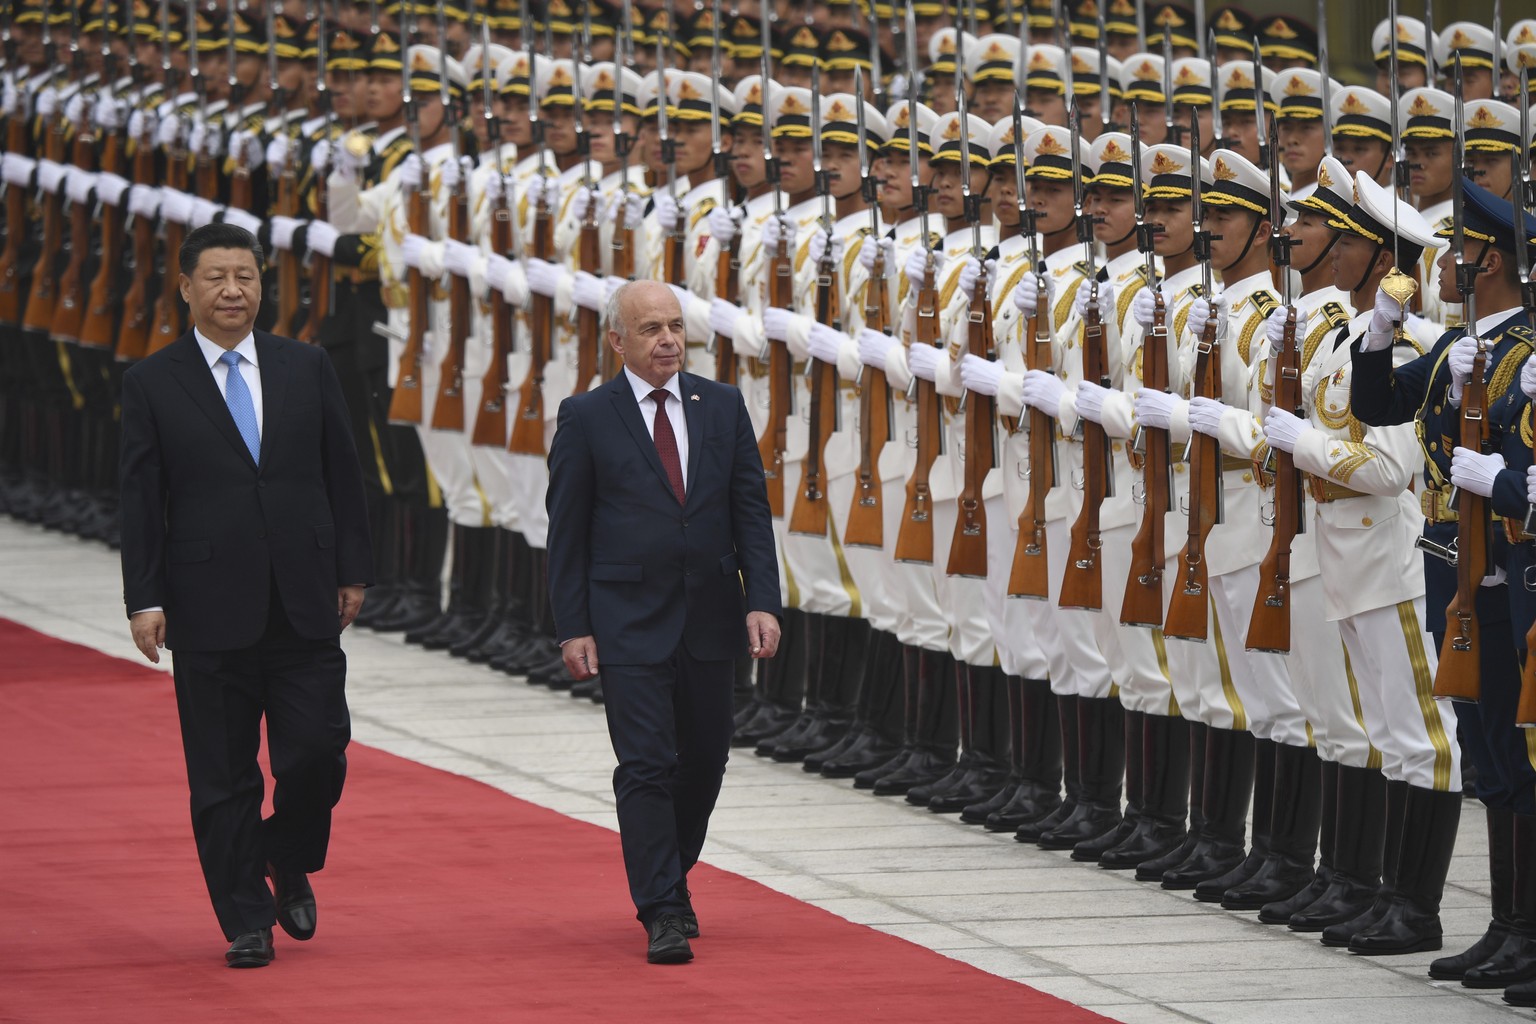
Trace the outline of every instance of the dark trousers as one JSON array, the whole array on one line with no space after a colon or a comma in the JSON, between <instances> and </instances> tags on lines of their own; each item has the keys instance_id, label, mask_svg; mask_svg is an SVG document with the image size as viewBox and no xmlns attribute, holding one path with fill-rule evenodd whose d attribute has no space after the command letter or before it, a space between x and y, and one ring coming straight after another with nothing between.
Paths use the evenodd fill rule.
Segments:
<instances>
[{"instance_id":1,"label":"dark trousers","mask_svg":"<svg viewBox=\"0 0 1536 1024\"><path fill-rule=\"evenodd\" d=\"M1476 768L1475 794L1487 807L1512 810L1521 814L1536 814L1536 771L1527 741L1527 731L1515 726L1523 660L1518 656L1514 638L1508 618L1480 621L1481 690L1479 702L1456 702L1457 736L1464 757ZM1434 635L1437 647L1443 644L1444 634Z\"/></svg>"},{"instance_id":2,"label":"dark trousers","mask_svg":"<svg viewBox=\"0 0 1536 1024\"><path fill-rule=\"evenodd\" d=\"M605 708L611 741L619 763L614 773L614 786L626 874L639 921L648 926L659 914L685 909L686 875L698 859L728 759L733 728L732 706L733 661L697 661L680 646L669 661L652 665L618 665L602 662Z\"/></svg>"},{"instance_id":3,"label":"dark trousers","mask_svg":"<svg viewBox=\"0 0 1536 1024\"><path fill-rule=\"evenodd\" d=\"M204 877L220 925L228 939L275 923L275 907L264 877L268 862L282 869L310 873L323 868L330 834L332 809L339 800L346 773L345 749L351 734L344 689L346 661L337 638L310 641L295 634L275 593L265 631L255 646L235 651L175 651L173 657L175 687L188 773L193 830ZM273 789L273 814L263 822L261 814L265 780L257 761L263 715L266 720Z\"/></svg>"}]
</instances>

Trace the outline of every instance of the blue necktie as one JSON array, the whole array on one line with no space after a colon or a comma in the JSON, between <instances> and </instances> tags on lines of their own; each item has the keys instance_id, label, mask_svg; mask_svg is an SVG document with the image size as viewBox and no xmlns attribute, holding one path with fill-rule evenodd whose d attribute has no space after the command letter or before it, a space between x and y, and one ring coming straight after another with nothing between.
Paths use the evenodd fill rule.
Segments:
<instances>
[{"instance_id":1,"label":"blue necktie","mask_svg":"<svg viewBox=\"0 0 1536 1024\"><path fill-rule=\"evenodd\" d=\"M241 357L236 351L226 351L218 357L228 368L225 396L227 405L238 431L245 442L254 461L259 464L260 452L260 438L252 395L239 369Z\"/></svg>"}]
</instances>

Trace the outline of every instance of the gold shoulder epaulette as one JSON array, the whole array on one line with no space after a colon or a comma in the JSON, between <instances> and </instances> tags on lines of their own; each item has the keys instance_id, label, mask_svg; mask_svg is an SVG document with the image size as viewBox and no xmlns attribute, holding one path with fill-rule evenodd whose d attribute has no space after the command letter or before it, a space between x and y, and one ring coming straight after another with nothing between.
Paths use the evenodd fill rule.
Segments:
<instances>
[{"instance_id":1,"label":"gold shoulder epaulette","mask_svg":"<svg viewBox=\"0 0 1536 1024\"><path fill-rule=\"evenodd\" d=\"M1321 308L1321 312L1331 326L1338 327L1348 322L1351 318L1341 303L1333 300L1324 304Z\"/></svg>"}]
</instances>

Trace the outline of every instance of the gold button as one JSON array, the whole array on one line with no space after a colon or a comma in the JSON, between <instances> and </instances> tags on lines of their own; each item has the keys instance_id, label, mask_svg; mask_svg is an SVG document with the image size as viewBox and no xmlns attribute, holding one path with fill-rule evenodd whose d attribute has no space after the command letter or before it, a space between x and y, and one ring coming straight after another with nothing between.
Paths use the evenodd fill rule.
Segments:
<instances>
[{"instance_id":1,"label":"gold button","mask_svg":"<svg viewBox=\"0 0 1536 1024\"><path fill-rule=\"evenodd\" d=\"M1245 472L1242 478L1244 483L1249 483L1253 482L1253 474L1250 472Z\"/></svg>"},{"instance_id":2,"label":"gold button","mask_svg":"<svg viewBox=\"0 0 1536 1024\"><path fill-rule=\"evenodd\" d=\"M1362 525L1368 527L1373 526L1373 519L1370 517L1362 517Z\"/></svg>"},{"instance_id":3,"label":"gold button","mask_svg":"<svg viewBox=\"0 0 1536 1024\"><path fill-rule=\"evenodd\" d=\"M1436 405L1433 409L1433 413L1440 414L1442 411L1442 405Z\"/></svg>"},{"instance_id":4,"label":"gold button","mask_svg":"<svg viewBox=\"0 0 1536 1024\"><path fill-rule=\"evenodd\" d=\"M1431 441L1428 448L1432 451L1438 451L1438 442Z\"/></svg>"}]
</instances>

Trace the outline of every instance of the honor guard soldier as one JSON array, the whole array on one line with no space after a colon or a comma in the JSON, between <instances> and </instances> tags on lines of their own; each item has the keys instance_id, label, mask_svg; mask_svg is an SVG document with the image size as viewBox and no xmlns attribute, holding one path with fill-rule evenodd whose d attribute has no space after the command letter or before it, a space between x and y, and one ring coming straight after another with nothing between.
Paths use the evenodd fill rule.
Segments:
<instances>
[{"instance_id":1,"label":"honor guard soldier","mask_svg":"<svg viewBox=\"0 0 1536 1024\"><path fill-rule=\"evenodd\" d=\"M1293 195L1317 181L1317 170L1331 143L1331 125L1323 104L1324 85L1322 72L1304 68L1287 70L1276 74L1269 87L1277 129L1281 164L1291 181ZM1327 83L1330 96L1343 89L1342 85L1329 79Z\"/></svg>"}]
</instances>

